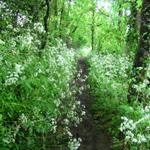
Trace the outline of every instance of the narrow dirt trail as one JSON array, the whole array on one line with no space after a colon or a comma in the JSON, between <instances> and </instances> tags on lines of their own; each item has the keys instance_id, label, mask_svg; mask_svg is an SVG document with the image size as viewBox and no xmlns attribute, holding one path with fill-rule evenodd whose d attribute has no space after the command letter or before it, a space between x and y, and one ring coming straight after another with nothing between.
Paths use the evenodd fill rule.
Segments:
<instances>
[{"instance_id":1,"label":"narrow dirt trail","mask_svg":"<svg viewBox=\"0 0 150 150\"><path fill-rule=\"evenodd\" d=\"M81 102L81 104L85 105L85 109L86 113L85 117L82 122L78 127L73 129L73 133L76 138L81 138L82 140L81 145L79 148L79 150L112 150L111 146L112 144L110 136L104 130L100 129L97 127L92 115L90 111L91 103L93 99L90 93L90 89L89 88L85 88L81 94L78 93L75 98ZM78 79L76 81L77 86L82 87L87 87L87 81L81 80L84 79L88 74L88 66L85 59L80 59L78 65L78 73L80 70L81 74L81 79Z\"/></svg>"}]
</instances>

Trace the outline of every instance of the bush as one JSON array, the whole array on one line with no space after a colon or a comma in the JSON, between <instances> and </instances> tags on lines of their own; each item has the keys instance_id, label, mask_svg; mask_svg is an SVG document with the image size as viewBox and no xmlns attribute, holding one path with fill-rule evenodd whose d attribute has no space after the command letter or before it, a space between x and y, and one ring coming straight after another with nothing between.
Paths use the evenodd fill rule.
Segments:
<instances>
[{"instance_id":1,"label":"bush","mask_svg":"<svg viewBox=\"0 0 150 150\"><path fill-rule=\"evenodd\" d=\"M131 62L131 58L125 55L115 54L92 54L89 60L90 69L89 72L89 82L92 92L92 94L96 97L92 107L92 111L96 120L100 120L99 125L107 129L111 132L114 138L114 142L115 142L114 146L119 149L120 149L123 145L125 149L139 149L144 150L149 149L150 145L148 144L150 140L149 133L149 127L150 123L149 118L149 104L148 102L144 108L143 105L136 101L131 105L127 103L128 87L131 80L128 74L131 70L132 65ZM150 89L142 86L142 92L147 91ZM145 80L138 85L134 86L140 88L140 86L144 84ZM149 97L147 94L147 99ZM147 75L149 74L148 70ZM144 92L147 93L149 92Z\"/></svg>"},{"instance_id":2,"label":"bush","mask_svg":"<svg viewBox=\"0 0 150 150\"><path fill-rule=\"evenodd\" d=\"M0 66L1 70L0 75L0 89L1 93L0 98L1 102L0 109L0 147L3 149L30 149L49 148L53 146L67 146L68 141L68 145L72 139L72 135L70 127L79 123L80 121L79 113L81 112L81 108L80 104L76 101L70 88L70 84L72 81L76 72L76 56L73 50L69 50L62 43L58 43L57 47L52 47L48 46L42 50L42 55L40 58L38 55L38 48L36 42L38 41L34 41L34 35L28 33L26 34L24 33L23 35L11 40L1 42L1 47Z\"/></svg>"}]
</instances>

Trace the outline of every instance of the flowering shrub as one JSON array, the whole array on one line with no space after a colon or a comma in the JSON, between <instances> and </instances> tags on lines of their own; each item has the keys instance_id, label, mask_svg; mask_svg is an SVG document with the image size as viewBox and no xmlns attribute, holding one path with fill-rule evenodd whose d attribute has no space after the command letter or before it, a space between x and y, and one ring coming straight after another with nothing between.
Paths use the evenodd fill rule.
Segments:
<instances>
[{"instance_id":1,"label":"flowering shrub","mask_svg":"<svg viewBox=\"0 0 150 150\"><path fill-rule=\"evenodd\" d=\"M36 35L33 33L28 31L28 32L21 35L13 39L7 40L2 40L0 48L1 48L0 63L1 72L0 73L0 89L1 93L0 97L1 101L0 110L0 147L6 149L23 149L23 147L26 149L38 149L39 147L43 147L47 145L47 149L55 145L61 145L71 147L67 143L73 139L71 131L71 126L73 125L77 126L82 120L82 115L84 115L84 111L82 111L82 107L79 101L75 100L74 96L73 91L70 90L70 84L72 81L76 72L76 56L73 50L66 49L66 46L60 43L55 47L48 46L43 50L41 58L38 55L38 46L35 41ZM15 43L13 45L10 43Z\"/></svg>"},{"instance_id":2,"label":"flowering shrub","mask_svg":"<svg viewBox=\"0 0 150 150\"><path fill-rule=\"evenodd\" d=\"M150 136L149 132L150 122L150 106L147 106L143 109L141 106L140 110L134 110L134 112L132 113L138 112L140 114L139 117L134 117L134 120L128 118L124 116L125 117L121 117L122 121L122 122L119 129L125 135L124 144L127 145L127 144L130 145L131 148L136 146L141 148L142 149L149 149L150 147L149 142L150 144ZM131 118L131 115L130 116Z\"/></svg>"},{"instance_id":3,"label":"flowering shrub","mask_svg":"<svg viewBox=\"0 0 150 150\"><path fill-rule=\"evenodd\" d=\"M91 82L92 87L96 87L94 89L94 94L102 95L103 93L104 97L106 95L111 96L111 98L120 97L123 101L126 96L128 88L127 79L128 81L128 76L127 72L131 69L131 63L129 57L123 55L107 54L108 55L98 54L100 55L95 55L91 56L89 63L90 65L89 81Z\"/></svg>"},{"instance_id":4,"label":"flowering shrub","mask_svg":"<svg viewBox=\"0 0 150 150\"><path fill-rule=\"evenodd\" d=\"M106 127L111 132L114 137L114 146L118 147L119 146L124 145L124 149L135 149L146 150L150 148L149 141L150 143L150 135L149 131L150 121L150 113L149 109L150 107L149 103L144 103L146 106L143 108L142 104L139 104L139 102L134 102L132 106L127 103L128 87L131 80L128 74L131 70L132 66L132 61L129 57L125 55L115 54L92 54L89 61L90 66L89 79L89 83L92 90L92 94L96 96L97 100L93 103L92 110L96 119L101 119L100 122L102 127ZM146 79L142 82L137 85L133 85L138 92L142 92L146 100L149 100L149 75L149 66L146 73ZM122 140L120 140L123 139L123 143Z\"/></svg>"},{"instance_id":5,"label":"flowering shrub","mask_svg":"<svg viewBox=\"0 0 150 150\"><path fill-rule=\"evenodd\" d=\"M38 22L39 23L35 23L34 26L34 28L35 32L36 30L40 33L41 33L45 32L44 28L42 24Z\"/></svg>"},{"instance_id":6,"label":"flowering shrub","mask_svg":"<svg viewBox=\"0 0 150 150\"><path fill-rule=\"evenodd\" d=\"M80 146L80 142L82 141L79 137L78 141L77 139L71 139L68 144L70 149L71 150L77 150Z\"/></svg>"},{"instance_id":7,"label":"flowering shrub","mask_svg":"<svg viewBox=\"0 0 150 150\"><path fill-rule=\"evenodd\" d=\"M132 85L134 90L136 91L137 95L136 99L137 98L138 99L140 95L141 102L142 101L146 103L149 102L150 96L150 86L149 88L150 82L150 60L148 60L147 65L148 63L146 70L145 77L143 78L142 79L140 82L136 83L134 78L133 78L130 80L131 84L133 80L133 85ZM137 71L138 73L142 71L140 70L144 70L143 69L142 67L138 67L136 71Z\"/></svg>"},{"instance_id":8,"label":"flowering shrub","mask_svg":"<svg viewBox=\"0 0 150 150\"><path fill-rule=\"evenodd\" d=\"M16 64L15 67L15 71L10 74L11 75L6 76L5 85L8 86L16 83L19 77L19 75L21 75L23 70L24 70L23 66L18 64Z\"/></svg>"}]
</instances>

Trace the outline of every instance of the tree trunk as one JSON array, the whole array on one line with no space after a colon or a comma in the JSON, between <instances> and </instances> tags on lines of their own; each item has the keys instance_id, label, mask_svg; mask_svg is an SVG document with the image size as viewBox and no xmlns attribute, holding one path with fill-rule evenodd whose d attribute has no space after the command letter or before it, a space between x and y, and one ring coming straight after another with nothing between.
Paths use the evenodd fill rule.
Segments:
<instances>
[{"instance_id":1,"label":"tree trunk","mask_svg":"<svg viewBox=\"0 0 150 150\"><path fill-rule=\"evenodd\" d=\"M96 10L95 6L93 6L92 11L92 18L91 31L91 42L92 52L95 48L95 8ZM94 2L93 5L95 5Z\"/></svg>"},{"instance_id":2,"label":"tree trunk","mask_svg":"<svg viewBox=\"0 0 150 150\"><path fill-rule=\"evenodd\" d=\"M148 0L143 0L141 15L141 22L140 33L140 37L139 44L137 52L135 56L135 58L133 66L133 71L132 78L136 79L130 84L129 89L128 102L131 102L132 98L133 98L137 96L137 92L133 87L134 84L137 84L142 83L145 78L145 76L147 69L147 59L149 58L150 54L150 1ZM139 93L138 101L142 102L142 94ZM139 68L143 68L141 69L138 71Z\"/></svg>"},{"instance_id":3,"label":"tree trunk","mask_svg":"<svg viewBox=\"0 0 150 150\"><path fill-rule=\"evenodd\" d=\"M119 1L119 5L118 3L119 7L119 10L118 15L119 19L118 17L118 28L120 32L122 29L121 25L122 21L121 21L123 13L122 10L122 5Z\"/></svg>"},{"instance_id":4,"label":"tree trunk","mask_svg":"<svg viewBox=\"0 0 150 150\"><path fill-rule=\"evenodd\" d=\"M64 13L65 1L63 0L63 2L60 15L59 29L59 36L61 40L62 38L62 24L64 16Z\"/></svg>"},{"instance_id":5,"label":"tree trunk","mask_svg":"<svg viewBox=\"0 0 150 150\"><path fill-rule=\"evenodd\" d=\"M52 7L51 12L54 17L54 23L53 21L54 30L57 30L58 24L58 0L52 0L51 4L52 2Z\"/></svg>"},{"instance_id":6,"label":"tree trunk","mask_svg":"<svg viewBox=\"0 0 150 150\"><path fill-rule=\"evenodd\" d=\"M50 13L49 14L50 10L50 1L52 0L45 0L46 4L46 13L44 19L44 24L45 34L43 36L42 43L41 41L41 46L40 50L39 55L41 55L41 49L44 49L47 43L48 31L49 31L48 26L49 19Z\"/></svg>"}]
</instances>

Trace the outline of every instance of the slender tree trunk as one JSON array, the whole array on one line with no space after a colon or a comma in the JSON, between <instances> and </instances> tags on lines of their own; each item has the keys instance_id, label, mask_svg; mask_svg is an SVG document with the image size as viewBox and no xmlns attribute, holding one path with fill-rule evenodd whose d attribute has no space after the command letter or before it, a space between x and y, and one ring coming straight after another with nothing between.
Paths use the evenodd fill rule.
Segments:
<instances>
[{"instance_id":1,"label":"slender tree trunk","mask_svg":"<svg viewBox=\"0 0 150 150\"><path fill-rule=\"evenodd\" d=\"M54 21L54 29L57 30L58 22L58 18L57 20L58 16L58 0L53 0L53 13L55 18Z\"/></svg>"},{"instance_id":2,"label":"slender tree trunk","mask_svg":"<svg viewBox=\"0 0 150 150\"><path fill-rule=\"evenodd\" d=\"M119 16L118 21L118 26L120 32L121 30L121 25L122 13L122 4L121 3L117 4L119 5L119 9L118 16Z\"/></svg>"},{"instance_id":3,"label":"slender tree trunk","mask_svg":"<svg viewBox=\"0 0 150 150\"><path fill-rule=\"evenodd\" d=\"M49 19L50 5L50 0L45 0L46 2L46 8L47 6L46 10L46 14L44 18L44 24L45 32L48 33L48 23Z\"/></svg>"},{"instance_id":4,"label":"slender tree trunk","mask_svg":"<svg viewBox=\"0 0 150 150\"><path fill-rule=\"evenodd\" d=\"M70 27L69 33L66 35L65 39L66 37L66 44L68 49L71 49L72 47L72 36L71 31L72 31ZM67 11L68 9L66 16L67 19L68 17L69 21L67 21L67 26L70 26L71 22L70 21L70 12L71 4L71 0L68 0L68 4ZM75 30L76 32L76 29Z\"/></svg>"},{"instance_id":5,"label":"slender tree trunk","mask_svg":"<svg viewBox=\"0 0 150 150\"><path fill-rule=\"evenodd\" d=\"M140 37L138 49L136 54L135 57L133 68L133 73L132 78L136 79L130 85L129 90L128 101L131 102L132 98L137 96L137 92L136 91L133 87L134 84L142 83L145 78L145 76L147 69L147 60L150 56L150 1L148 0L143 0L141 15L141 22L140 33ZM142 100L142 97L140 93L138 94L140 94L138 99L141 103ZM138 68L143 68L141 69L138 72Z\"/></svg>"},{"instance_id":6,"label":"slender tree trunk","mask_svg":"<svg viewBox=\"0 0 150 150\"><path fill-rule=\"evenodd\" d=\"M92 52L95 48L95 9L97 8L93 7L92 10L92 19L91 32L91 42Z\"/></svg>"},{"instance_id":7,"label":"slender tree trunk","mask_svg":"<svg viewBox=\"0 0 150 150\"><path fill-rule=\"evenodd\" d=\"M46 11L44 19L44 25L45 33L42 40L41 44L41 48L40 49L44 49L47 43L47 39L48 35L49 27L48 28L49 23L50 9L50 1L52 0L45 0L46 4ZM40 56L41 54L41 50L40 51Z\"/></svg>"},{"instance_id":8,"label":"slender tree trunk","mask_svg":"<svg viewBox=\"0 0 150 150\"><path fill-rule=\"evenodd\" d=\"M59 28L59 36L61 40L62 38L62 24L64 15L64 11L65 1L63 0L63 4L62 5L60 17Z\"/></svg>"}]
</instances>

